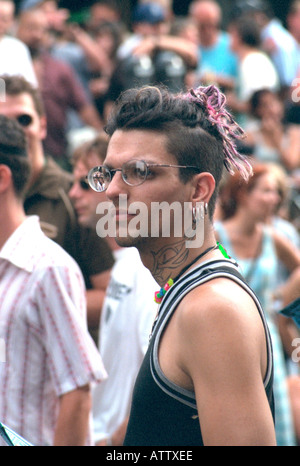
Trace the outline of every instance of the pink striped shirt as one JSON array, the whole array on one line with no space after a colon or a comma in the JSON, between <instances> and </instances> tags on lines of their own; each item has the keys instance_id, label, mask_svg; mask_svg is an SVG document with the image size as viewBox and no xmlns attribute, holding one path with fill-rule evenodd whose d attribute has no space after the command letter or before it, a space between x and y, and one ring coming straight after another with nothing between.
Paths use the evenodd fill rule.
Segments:
<instances>
[{"instance_id":1,"label":"pink striped shirt","mask_svg":"<svg viewBox=\"0 0 300 466\"><path fill-rule=\"evenodd\" d=\"M63 249L44 235L39 226L37 216L27 218L6 242L0 252L0 338L5 341L6 357L5 362L0 362L0 421L35 445L52 445L59 404L59 396L91 382L98 382L106 378L106 373L99 353L87 329L85 291L83 279L78 266Z\"/></svg>"}]
</instances>

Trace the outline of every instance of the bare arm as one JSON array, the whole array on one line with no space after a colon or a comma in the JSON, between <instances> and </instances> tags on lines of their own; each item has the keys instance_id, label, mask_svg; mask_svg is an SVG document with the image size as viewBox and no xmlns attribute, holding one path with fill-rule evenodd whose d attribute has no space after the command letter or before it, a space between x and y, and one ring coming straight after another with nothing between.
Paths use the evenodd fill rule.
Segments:
<instances>
[{"instance_id":1,"label":"bare arm","mask_svg":"<svg viewBox=\"0 0 300 466\"><path fill-rule=\"evenodd\" d=\"M112 435L110 439L104 439L96 443L96 446L122 446L123 444L126 433L128 423L128 419L127 417L115 431Z\"/></svg>"},{"instance_id":2,"label":"bare arm","mask_svg":"<svg viewBox=\"0 0 300 466\"><path fill-rule=\"evenodd\" d=\"M55 431L54 446L84 446L86 442L88 431L89 418L91 407L91 396L89 386L87 385L76 389L61 396L60 401L59 414Z\"/></svg>"},{"instance_id":3,"label":"bare arm","mask_svg":"<svg viewBox=\"0 0 300 466\"><path fill-rule=\"evenodd\" d=\"M288 137L288 144L284 144L284 140L283 136L279 137L280 132L274 128L273 135L274 143L278 149L281 156L281 163L285 166L287 170L293 170L299 167L300 161L300 128L294 125L287 129Z\"/></svg>"},{"instance_id":4,"label":"bare arm","mask_svg":"<svg viewBox=\"0 0 300 466\"><path fill-rule=\"evenodd\" d=\"M181 325L184 358L182 362L184 371L189 375L195 391L204 445L239 445L250 446L275 444L274 426L262 379L266 368L265 337L260 318L252 300L225 279L212 300L211 289L203 293L196 289L186 301L188 307Z\"/></svg>"},{"instance_id":5,"label":"bare arm","mask_svg":"<svg viewBox=\"0 0 300 466\"><path fill-rule=\"evenodd\" d=\"M79 26L75 24L69 25L69 31L72 35L75 40L82 48L85 54L87 60L92 70L97 71L103 72L110 75L112 71L112 62L105 52L105 51L98 47L98 46L91 36Z\"/></svg>"},{"instance_id":6,"label":"bare arm","mask_svg":"<svg viewBox=\"0 0 300 466\"><path fill-rule=\"evenodd\" d=\"M160 36L151 36L147 37L137 46L133 52L135 55L152 54L156 50L166 50L171 51L180 55L187 64L194 67L197 65L198 60L198 56L197 47L190 41L179 37L173 36L166 36L162 35Z\"/></svg>"},{"instance_id":7,"label":"bare arm","mask_svg":"<svg viewBox=\"0 0 300 466\"><path fill-rule=\"evenodd\" d=\"M277 253L279 259L286 267L292 273L296 268L300 266L300 252L291 242L281 235L276 232L273 232L273 236Z\"/></svg>"},{"instance_id":8,"label":"bare arm","mask_svg":"<svg viewBox=\"0 0 300 466\"><path fill-rule=\"evenodd\" d=\"M262 131L266 133L273 146L277 148L278 152L280 153L281 161L284 166L287 170L293 170L299 167L300 159L300 129L295 125L290 125L286 130L282 127L281 129L279 126L277 120L269 116L264 118L261 123ZM288 142L286 142L285 137L285 130L288 137Z\"/></svg>"}]
</instances>

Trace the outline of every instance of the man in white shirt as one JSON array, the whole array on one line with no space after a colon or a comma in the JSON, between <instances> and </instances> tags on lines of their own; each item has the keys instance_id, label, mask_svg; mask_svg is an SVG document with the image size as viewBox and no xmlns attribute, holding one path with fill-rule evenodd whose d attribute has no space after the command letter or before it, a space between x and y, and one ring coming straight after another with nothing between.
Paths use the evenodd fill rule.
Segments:
<instances>
[{"instance_id":1,"label":"man in white shirt","mask_svg":"<svg viewBox=\"0 0 300 466\"><path fill-rule=\"evenodd\" d=\"M15 7L13 0L0 0L0 75L6 74L7 75L21 75L29 82L36 87L37 85L37 81L30 54L29 50L23 42L9 34L13 24Z\"/></svg>"},{"instance_id":2,"label":"man in white shirt","mask_svg":"<svg viewBox=\"0 0 300 466\"><path fill-rule=\"evenodd\" d=\"M107 376L100 356L87 329L85 291L83 277L75 261L57 244L45 236L40 227L37 216L26 217L23 206L23 198L30 172L26 149L26 141L23 131L16 121L0 115L0 225L0 338L5 344L5 360L0 363L0 421L34 445L58 445L71 446L92 444L92 434L90 422L91 401L90 386L92 382L99 382Z\"/></svg>"},{"instance_id":3,"label":"man in white shirt","mask_svg":"<svg viewBox=\"0 0 300 466\"><path fill-rule=\"evenodd\" d=\"M234 93L227 93L227 102L235 114L240 125L244 126L247 122L249 107L249 101L253 93L261 89L270 89L274 91L279 91L279 79L274 65L266 53L262 51L261 47L260 30L257 24L249 17L241 17L232 21L229 28L231 40L231 48L236 54L238 58L238 77Z\"/></svg>"},{"instance_id":4,"label":"man in white shirt","mask_svg":"<svg viewBox=\"0 0 300 466\"><path fill-rule=\"evenodd\" d=\"M271 2L267 0L244 0L240 2L241 12L249 15L251 19L257 23L260 28L261 33L262 45L263 50L269 55L275 67L279 77L280 85L283 90L289 89L294 79L296 78L299 65L297 41L290 32L283 25L279 19L275 17Z\"/></svg>"}]
</instances>

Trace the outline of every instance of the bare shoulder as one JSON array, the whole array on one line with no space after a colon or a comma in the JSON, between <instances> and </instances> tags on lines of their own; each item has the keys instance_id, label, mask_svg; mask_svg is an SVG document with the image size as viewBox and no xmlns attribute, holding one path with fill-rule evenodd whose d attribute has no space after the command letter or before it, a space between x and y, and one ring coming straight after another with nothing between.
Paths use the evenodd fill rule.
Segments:
<instances>
[{"instance_id":1,"label":"bare shoulder","mask_svg":"<svg viewBox=\"0 0 300 466\"><path fill-rule=\"evenodd\" d=\"M226 278L216 278L192 290L183 300L180 313L182 318L188 325L192 325L198 322L202 325L207 326L212 324L217 325L231 323L244 323L248 326L251 322L256 323L258 319L261 320L255 303L250 294L234 281Z\"/></svg>"},{"instance_id":2,"label":"bare shoulder","mask_svg":"<svg viewBox=\"0 0 300 466\"><path fill-rule=\"evenodd\" d=\"M254 300L244 289L230 279L218 278L196 288L185 297L178 308L176 333L178 345L176 355L181 377L178 379L183 387L194 390L196 399L204 444L210 445L237 444L245 445L274 444L274 430L272 418L263 383L267 367L266 341L264 328Z\"/></svg>"},{"instance_id":3,"label":"bare shoulder","mask_svg":"<svg viewBox=\"0 0 300 466\"><path fill-rule=\"evenodd\" d=\"M186 360L181 362L184 367L196 353L202 361L215 363L220 354L226 354L232 362L238 358L247 366L249 357L253 362L257 362L263 373L266 367L266 357L265 350L266 346L265 333L261 317L253 299L241 286L229 279L223 278L218 278L196 288L188 294L182 302L178 311L177 324L180 329L180 338L182 354L186 355Z\"/></svg>"}]
</instances>

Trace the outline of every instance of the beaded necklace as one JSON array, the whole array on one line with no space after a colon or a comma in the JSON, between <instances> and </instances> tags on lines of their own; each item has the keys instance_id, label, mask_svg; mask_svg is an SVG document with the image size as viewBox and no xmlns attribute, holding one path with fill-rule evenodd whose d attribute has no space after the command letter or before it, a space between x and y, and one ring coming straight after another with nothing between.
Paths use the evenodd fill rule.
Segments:
<instances>
[{"instance_id":1,"label":"beaded necklace","mask_svg":"<svg viewBox=\"0 0 300 466\"><path fill-rule=\"evenodd\" d=\"M217 249L219 249L225 258L230 258L227 253L224 247L218 242L213 246L208 248L203 252L197 256L194 260L182 269L179 273L174 279L170 278L169 279L165 285L159 291L155 292L154 297L154 301L158 304L160 304L165 294L169 289L182 274L201 258L207 254L211 251Z\"/></svg>"}]
</instances>

